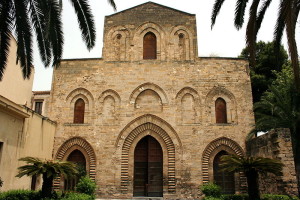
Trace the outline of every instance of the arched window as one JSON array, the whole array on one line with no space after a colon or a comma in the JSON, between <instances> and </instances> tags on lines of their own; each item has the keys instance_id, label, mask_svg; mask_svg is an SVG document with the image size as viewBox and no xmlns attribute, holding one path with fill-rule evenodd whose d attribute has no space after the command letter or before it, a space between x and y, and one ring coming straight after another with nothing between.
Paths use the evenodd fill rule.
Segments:
<instances>
[{"instance_id":1,"label":"arched window","mask_svg":"<svg viewBox=\"0 0 300 200\"><path fill-rule=\"evenodd\" d=\"M74 121L72 122L77 123L84 123L84 119L85 105L85 101L84 103L83 99L79 98L81 99L76 100L74 107Z\"/></svg>"},{"instance_id":2,"label":"arched window","mask_svg":"<svg viewBox=\"0 0 300 200\"><path fill-rule=\"evenodd\" d=\"M78 150L75 150L68 156L67 161L68 161L72 162L76 164L78 169L78 176L66 179L65 180L64 189L67 190L74 190L76 185L81 177L86 175L86 161L85 157L82 152Z\"/></svg>"},{"instance_id":3,"label":"arched window","mask_svg":"<svg viewBox=\"0 0 300 200\"><path fill-rule=\"evenodd\" d=\"M234 174L232 171L231 173L220 170L221 157L224 155L227 155L227 152L223 151L220 151L215 157L213 163L213 168L214 182L222 188L222 193L225 194L234 194L235 192L235 187Z\"/></svg>"},{"instance_id":4,"label":"arched window","mask_svg":"<svg viewBox=\"0 0 300 200\"><path fill-rule=\"evenodd\" d=\"M227 112L226 103L224 99L220 98L218 98L215 103L215 111L216 119L216 123L227 123Z\"/></svg>"},{"instance_id":5,"label":"arched window","mask_svg":"<svg viewBox=\"0 0 300 200\"><path fill-rule=\"evenodd\" d=\"M180 33L179 36L179 45L178 43L179 47L179 50L180 60L185 60L185 53L186 55L185 49L186 51L185 42L185 35L182 33Z\"/></svg>"},{"instance_id":6,"label":"arched window","mask_svg":"<svg viewBox=\"0 0 300 200\"><path fill-rule=\"evenodd\" d=\"M149 32L145 34L143 41L143 59L156 59L157 57L157 46L156 37L154 33L150 32Z\"/></svg>"}]
</instances>

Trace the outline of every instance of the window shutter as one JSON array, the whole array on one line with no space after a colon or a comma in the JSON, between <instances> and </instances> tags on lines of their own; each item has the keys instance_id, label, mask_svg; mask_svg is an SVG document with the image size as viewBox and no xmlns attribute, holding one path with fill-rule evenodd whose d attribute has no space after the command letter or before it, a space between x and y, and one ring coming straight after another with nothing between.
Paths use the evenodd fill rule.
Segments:
<instances>
[{"instance_id":1,"label":"window shutter","mask_svg":"<svg viewBox=\"0 0 300 200\"><path fill-rule=\"evenodd\" d=\"M149 32L145 34L143 42L143 59L156 59L157 57L156 53L157 49L156 38L155 34L151 33L153 32Z\"/></svg>"},{"instance_id":2,"label":"window shutter","mask_svg":"<svg viewBox=\"0 0 300 200\"><path fill-rule=\"evenodd\" d=\"M218 98L215 103L215 111L216 119L216 123L227 123L227 116L226 103L224 99L220 98Z\"/></svg>"},{"instance_id":3,"label":"window shutter","mask_svg":"<svg viewBox=\"0 0 300 200\"><path fill-rule=\"evenodd\" d=\"M84 103L83 99L79 99L75 102L74 111L74 123L84 123L84 119L85 105L85 101Z\"/></svg>"}]
</instances>

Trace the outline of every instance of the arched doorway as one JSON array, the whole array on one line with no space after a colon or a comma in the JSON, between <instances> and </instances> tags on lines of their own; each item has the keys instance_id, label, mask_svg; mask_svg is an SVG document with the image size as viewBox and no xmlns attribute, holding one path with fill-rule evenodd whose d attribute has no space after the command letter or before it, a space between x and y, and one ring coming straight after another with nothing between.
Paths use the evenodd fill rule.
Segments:
<instances>
[{"instance_id":1,"label":"arched doorway","mask_svg":"<svg viewBox=\"0 0 300 200\"><path fill-rule=\"evenodd\" d=\"M157 140L150 136L146 136L138 142L135 148L134 155L134 183L133 196L163 197L163 154L161 146Z\"/></svg>"},{"instance_id":2,"label":"arched doorway","mask_svg":"<svg viewBox=\"0 0 300 200\"><path fill-rule=\"evenodd\" d=\"M214 182L222 188L222 193L225 194L234 194L235 192L235 185L234 174L232 171L231 173L222 171L220 169L221 158L223 155L227 155L229 154L225 151L220 151L215 157L213 161L213 168Z\"/></svg>"},{"instance_id":3,"label":"arched doorway","mask_svg":"<svg viewBox=\"0 0 300 200\"><path fill-rule=\"evenodd\" d=\"M67 160L68 161L75 163L77 166L79 173L77 177L73 177L71 178L65 179L64 188L64 190L68 190L70 191L74 190L76 185L81 177L86 175L86 161L85 157L82 152L76 149L77 150L72 151L68 157Z\"/></svg>"}]
</instances>

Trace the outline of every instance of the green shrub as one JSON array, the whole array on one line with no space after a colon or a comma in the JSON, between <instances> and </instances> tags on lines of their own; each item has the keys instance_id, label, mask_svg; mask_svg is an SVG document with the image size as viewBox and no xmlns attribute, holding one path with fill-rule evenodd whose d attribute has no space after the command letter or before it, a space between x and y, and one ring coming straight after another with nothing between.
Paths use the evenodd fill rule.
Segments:
<instances>
[{"instance_id":1,"label":"green shrub","mask_svg":"<svg viewBox=\"0 0 300 200\"><path fill-rule=\"evenodd\" d=\"M2 192L0 195L0 200L39 200L40 198L39 193L35 191L25 190L9 190L11 191Z\"/></svg>"},{"instance_id":2,"label":"green shrub","mask_svg":"<svg viewBox=\"0 0 300 200\"><path fill-rule=\"evenodd\" d=\"M261 200L299 200L299 198L295 197L290 197L286 195L280 195L268 194L265 194L261 195Z\"/></svg>"},{"instance_id":3,"label":"green shrub","mask_svg":"<svg viewBox=\"0 0 300 200\"><path fill-rule=\"evenodd\" d=\"M96 189L96 185L94 181L93 181L88 177L87 176L80 178L80 179L77 185L76 186L76 191L82 193L90 195L94 195Z\"/></svg>"},{"instance_id":4,"label":"green shrub","mask_svg":"<svg viewBox=\"0 0 300 200\"><path fill-rule=\"evenodd\" d=\"M221 187L213 183L208 183L206 184L205 184L201 186L200 185L200 190L204 193L206 197L220 197L221 195Z\"/></svg>"},{"instance_id":5,"label":"green shrub","mask_svg":"<svg viewBox=\"0 0 300 200\"><path fill-rule=\"evenodd\" d=\"M231 195L222 195L221 198L223 200L249 200L249 198L247 194L233 194Z\"/></svg>"},{"instance_id":6,"label":"green shrub","mask_svg":"<svg viewBox=\"0 0 300 200\"><path fill-rule=\"evenodd\" d=\"M62 200L94 200L94 197L91 196L86 194L76 193L67 193L64 198L59 199Z\"/></svg>"},{"instance_id":7,"label":"green shrub","mask_svg":"<svg viewBox=\"0 0 300 200\"><path fill-rule=\"evenodd\" d=\"M221 198L209 196L207 197L206 197L202 200L223 200Z\"/></svg>"}]
</instances>

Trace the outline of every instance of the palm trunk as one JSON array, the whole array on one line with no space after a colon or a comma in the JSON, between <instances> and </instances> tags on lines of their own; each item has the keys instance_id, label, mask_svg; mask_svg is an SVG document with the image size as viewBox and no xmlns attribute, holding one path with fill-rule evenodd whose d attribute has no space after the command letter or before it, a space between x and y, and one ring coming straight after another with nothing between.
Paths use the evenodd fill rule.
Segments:
<instances>
[{"instance_id":1,"label":"palm trunk","mask_svg":"<svg viewBox=\"0 0 300 200\"><path fill-rule=\"evenodd\" d=\"M42 191L42 197L51 197L52 192L53 180L54 179L53 176L47 177L47 175L45 174L43 174L43 178Z\"/></svg>"},{"instance_id":2,"label":"palm trunk","mask_svg":"<svg viewBox=\"0 0 300 200\"><path fill-rule=\"evenodd\" d=\"M296 18L296 10L295 12L296 7L296 3L291 3L290 8L290 10L285 20L287 37L288 41L288 46L291 59L292 66L294 74L294 79L297 92L300 93L300 77L299 64L296 40L295 39L295 31L297 19Z\"/></svg>"},{"instance_id":3,"label":"palm trunk","mask_svg":"<svg viewBox=\"0 0 300 200\"><path fill-rule=\"evenodd\" d=\"M249 199L252 200L260 200L259 188L258 179L258 172L255 170L251 170L245 173L247 180L248 187L248 191Z\"/></svg>"}]
</instances>

